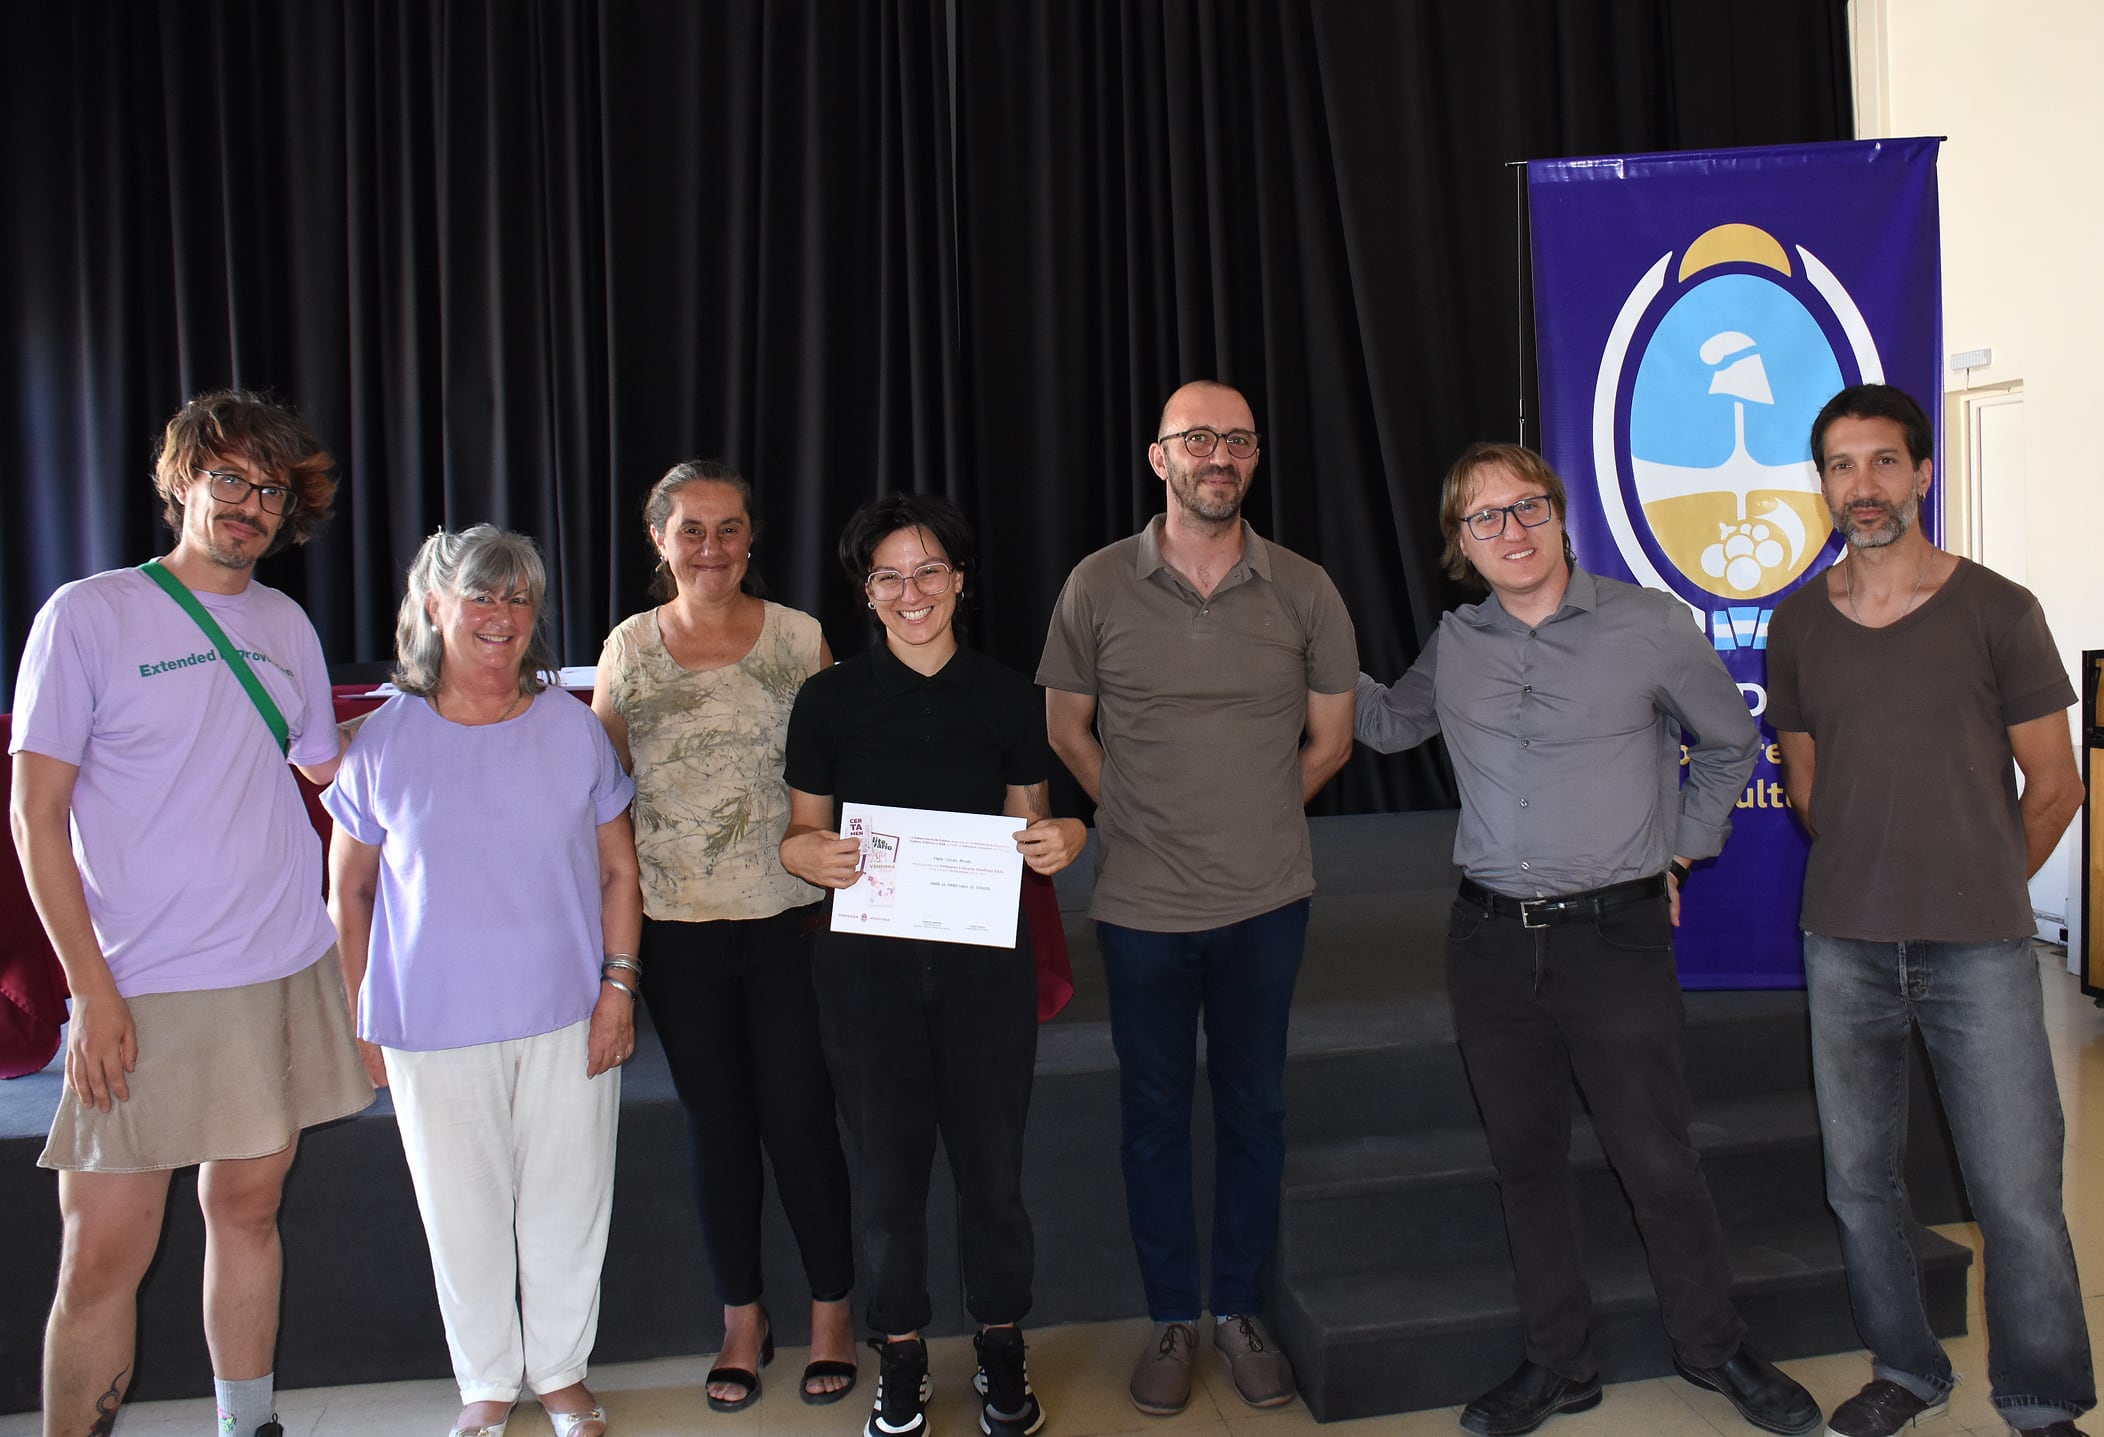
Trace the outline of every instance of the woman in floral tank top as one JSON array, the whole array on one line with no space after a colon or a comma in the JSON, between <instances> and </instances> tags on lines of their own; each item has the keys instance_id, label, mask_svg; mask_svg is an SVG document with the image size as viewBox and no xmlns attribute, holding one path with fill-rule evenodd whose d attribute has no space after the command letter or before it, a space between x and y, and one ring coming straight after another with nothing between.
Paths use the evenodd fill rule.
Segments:
<instances>
[{"instance_id":1,"label":"woman in floral tank top","mask_svg":"<svg viewBox=\"0 0 2104 1437\"><path fill-rule=\"evenodd\" d=\"M853 1386L856 1373L847 1298L853 1280L848 1181L819 1034L809 963L821 893L783 870L777 849L789 817L782 756L790 708L805 679L832 662L815 618L758 598L750 564L756 530L749 482L728 465L693 460L673 467L653 488L644 508L663 604L618 624L603 646L592 703L635 780L634 822L645 909L641 988L688 1118L693 1176L705 1247L724 1312L725 1343L706 1384L711 1409L735 1412L755 1400L774 1344L761 1300L762 1147L767 1151L811 1287L813 1340L800 1392L807 1403L835 1402Z\"/></svg>"}]
</instances>

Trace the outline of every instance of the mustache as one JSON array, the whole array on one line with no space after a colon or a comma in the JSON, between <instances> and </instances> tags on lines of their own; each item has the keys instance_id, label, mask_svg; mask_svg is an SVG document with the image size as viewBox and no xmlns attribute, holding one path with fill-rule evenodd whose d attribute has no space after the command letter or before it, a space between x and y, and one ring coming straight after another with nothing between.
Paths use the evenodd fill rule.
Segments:
<instances>
[{"instance_id":1,"label":"mustache","mask_svg":"<svg viewBox=\"0 0 2104 1437\"><path fill-rule=\"evenodd\" d=\"M1910 500L1904 507L1882 498L1864 497L1850 500L1831 512L1835 528L1852 546L1857 548L1880 547L1896 542L1916 524L1919 511L1918 501ZM1857 516L1858 507L1876 511L1867 518Z\"/></svg>"}]
</instances>

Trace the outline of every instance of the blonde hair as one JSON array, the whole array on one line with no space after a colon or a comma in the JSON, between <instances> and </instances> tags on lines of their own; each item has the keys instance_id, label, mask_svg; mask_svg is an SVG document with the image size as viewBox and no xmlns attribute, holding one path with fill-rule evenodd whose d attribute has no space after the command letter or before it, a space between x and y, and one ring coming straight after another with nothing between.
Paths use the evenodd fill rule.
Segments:
<instances>
[{"instance_id":1,"label":"blonde hair","mask_svg":"<svg viewBox=\"0 0 2104 1437\"><path fill-rule=\"evenodd\" d=\"M1562 480L1538 453L1519 444L1480 442L1469 447L1447 472L1442 489L1440 523L1445 542L1442 558L1443 569L1450 579L1481 581L1467 555L1463 542L1466 514L1478 472L1489 467L1505 467L1527 487L1537 488L1548 497L1558 521L1567 521L1567 490ZM1575 564L1575 554L1566 522L1563 537L1564 558L1567 564Z\"/></svg>"}]
</instances>

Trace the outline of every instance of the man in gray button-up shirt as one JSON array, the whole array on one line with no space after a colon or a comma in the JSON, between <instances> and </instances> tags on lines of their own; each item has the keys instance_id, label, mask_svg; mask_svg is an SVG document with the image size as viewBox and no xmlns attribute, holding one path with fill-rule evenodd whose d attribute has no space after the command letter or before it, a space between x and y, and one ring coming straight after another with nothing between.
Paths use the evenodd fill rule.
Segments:
<instances>
[{"instance_id":1,"label":"man in gray button-up shirt","mask_svg":"<svg viewBox=\"0 0 2104 1437\"><path fill-rule=\"evenodd\" d=\"M1454 859L1466 875L1452 913L1447 956L1456 1028L1497 1170L1526 1336L1526 1359L1512 1377L1464 1409L1463 1429L1505 1437L1601 1400L1590 1340L1591 1307L1573 1228L1569 1168L1571 1074L1584 1089L1601 1143L1629 1195L1681 1375L1726 1397L1752 1424L1777 1433L1809 1432L1822 1419L1803 1389L1745 1347L1716 1214L1688 1134L1682 1007L1671 940L1688 863L1718 854L1755 760L1758 732L1739 690L1683 604L1670 595L1601 578L1576 567L1565 534L1566 491L1540 455L1514 445L1475 445L1447 475L1441 517L1450 574L1479 577L1491 596L1447 615L1417 664L1391 687L1358 677L1354 735L1369 747L1392 752L1444 732L1463 799Z\"/></svg>"}]
</instances>

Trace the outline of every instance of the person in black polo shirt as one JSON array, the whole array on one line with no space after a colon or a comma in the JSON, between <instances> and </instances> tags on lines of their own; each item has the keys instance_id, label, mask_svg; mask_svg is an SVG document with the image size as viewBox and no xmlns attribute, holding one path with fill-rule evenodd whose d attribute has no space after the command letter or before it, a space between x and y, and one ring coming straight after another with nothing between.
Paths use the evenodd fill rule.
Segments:
<instances>
[{"instance_id":1,"label":"person in black polo shirt","mask_svg":"<svg viewBox=\"0 0 2104 1437\"><path fill-rule=\"evenodd\" d=\"M1033 1078L1036 1041L1036 982L1026 923L1011 950L827 931L820 934L813 967L827 1062L854 1143L851 1158L864 1246L874 1270L867 1287L869 1321L880 1335L880 1381L867 1437L912 1437L926 1428L927 1353L918 1331L930 1320L925 1216L933 1151L939 1130L958 1189L966 1302L976 1321L983 1431L991 1437L1027 1437L1046 1420L1029 1385L1019 1321L1031 1304L1033 1232L1021 1198L1022 1138ZM840 561L884 630L884 643L810 678L797 696L788 731L785 772L792 808L780 855L789 872L828 889L848 888L858 877L859 842L838 835L838 804L846 802L1007 815L1022 821L1016 845L1032 870L1054 874L1080 854L1087 832L1078 820L1049 817L1047 782L1051 765L1041 693L1027 678L958 644L957 624L975 547L970 526L955 508L936 496L894 494L866 504L851 518L839 542Z\"/></svg>"}]
</instances>

